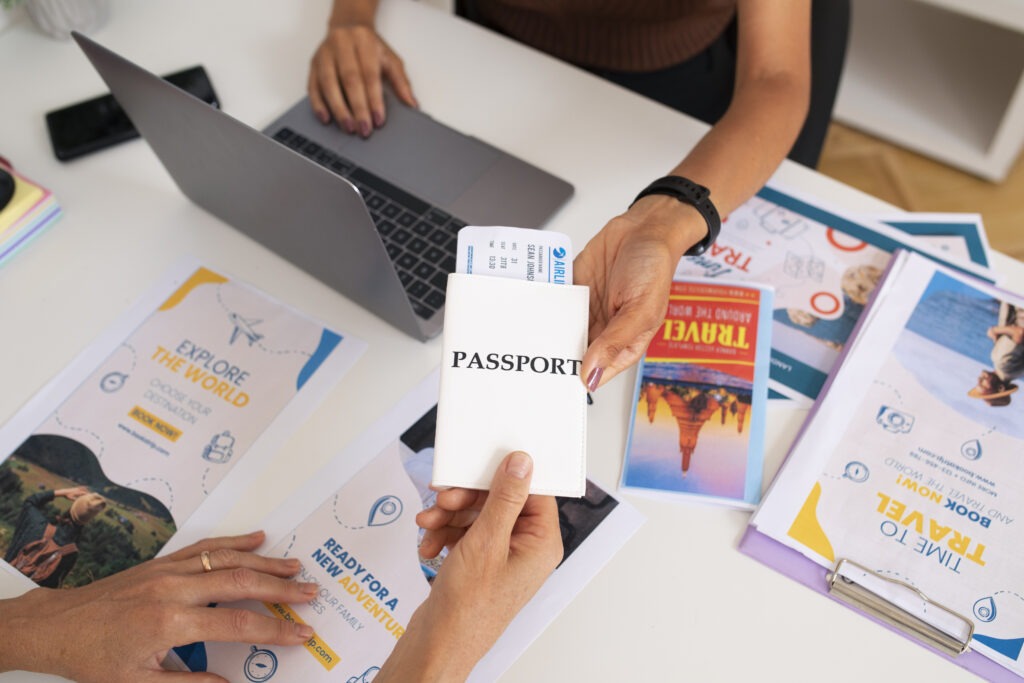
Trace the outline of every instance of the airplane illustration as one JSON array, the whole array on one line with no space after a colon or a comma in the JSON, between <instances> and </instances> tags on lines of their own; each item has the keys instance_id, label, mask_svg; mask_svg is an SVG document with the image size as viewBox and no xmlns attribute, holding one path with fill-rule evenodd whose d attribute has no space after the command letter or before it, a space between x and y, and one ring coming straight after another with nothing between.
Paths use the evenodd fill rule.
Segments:
<instances>
[{"instance_id":1,"label":"airplane illustration","mask_svg":"<svg viewBox=\"0 0 1024 683\"><path fill-rule=\"evenodd\" d=\"M253 330L253 326L263 321L260 319L246 319L236 313L231 313L228 318L234 327L229 343L233 345L238 337L239 333L243 334L250 346L255 342L263 338L263 335Z\"/></svg>"}]
</instances>

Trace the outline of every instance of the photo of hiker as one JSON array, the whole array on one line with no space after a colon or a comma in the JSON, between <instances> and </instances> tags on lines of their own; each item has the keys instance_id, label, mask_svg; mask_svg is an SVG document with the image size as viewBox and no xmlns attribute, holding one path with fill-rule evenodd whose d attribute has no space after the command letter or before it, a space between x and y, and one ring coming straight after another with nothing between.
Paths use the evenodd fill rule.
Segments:
<instances>
[{"instance_id":1,"label":"photo of hiker","mask_svg":"<svg viewBox=\"0 0 1024 683\"><path fill-rule=\"evenodd\" d=\"M112 482L105 476L96 456L83 445L65 437L53 435L33 435L0 465L0 551L5 561L43 588L64 588L85 585L153 558L177 529L166 507L154 497Z\"/></svg>"},{"instance_id":2,"label":"photo of hiker","mask_svg":"<svg viewBox=\"0 0 1024 683\"><path fill-rule=\"evenodd\" d=\"M90 491L84 486L35 493L25 499L15 527L12 542L3 559L42 587L59 588L77 560L79 540L82 528L106 508L107 503L101 495ZM46 506L56 498L64 498L72 502L69 511L61 514L52 522L46 514Z\"/></svg>"}]
</instances>

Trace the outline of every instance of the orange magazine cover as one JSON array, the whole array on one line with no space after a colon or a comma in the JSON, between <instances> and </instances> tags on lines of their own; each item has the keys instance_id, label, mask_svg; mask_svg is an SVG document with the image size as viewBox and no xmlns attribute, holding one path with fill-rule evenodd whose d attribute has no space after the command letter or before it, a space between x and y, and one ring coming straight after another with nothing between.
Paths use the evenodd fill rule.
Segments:
<instances>
[{"instance_id":1,"label":"orange magazine cover","mask_svg":"<svg viewBox=\"0 0 1024 683\"><path fill-rule=\"evenodd\" d=\"M672 286L665 322L654 337L639 368L621 486L653 493L694 496L751 510L759 500L761 491L765 413L767 400L773 289L749 283L729 283L706 280L677 280Z\"/></svg>"}]
</instances>

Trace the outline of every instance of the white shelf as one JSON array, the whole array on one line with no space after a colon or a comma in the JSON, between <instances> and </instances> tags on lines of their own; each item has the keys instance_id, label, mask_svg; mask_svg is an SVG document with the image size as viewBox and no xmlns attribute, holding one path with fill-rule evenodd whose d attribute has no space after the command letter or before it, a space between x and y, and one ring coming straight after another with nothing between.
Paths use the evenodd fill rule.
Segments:
<instances>
[{"instance_id":1,"label":"white shelf","mask_svg":"<svg viewBox=\"0 0 1024 683\"><path fill-rule=\"evenodd\" d=\"M990 180L1002 180L1015 160L1024 141L1024 1L1014 0L962 3L951 0L854 0L849 50L835 109L835 119Z\"/></svg>"}]
</instances>

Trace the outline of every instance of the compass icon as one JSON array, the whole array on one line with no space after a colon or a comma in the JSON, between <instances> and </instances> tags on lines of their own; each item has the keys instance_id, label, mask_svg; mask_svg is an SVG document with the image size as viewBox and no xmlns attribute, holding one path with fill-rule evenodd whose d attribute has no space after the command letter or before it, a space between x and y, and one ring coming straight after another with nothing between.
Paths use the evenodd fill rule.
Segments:
<instances>
[{"instance_id":1,"label":"compass icon","mask_svg":"<svg viewBox=\"0 0 1024 683\"><path fill-rule=\"evenodd\" d=\"M869 469L865 464L858 461L851 461L846 466L844 472L843 477L851 480L857 483L861 483L865 481L869 478Z\"/></svg>"},{"instance_id":2,"label":"compass icon","mask_svg":"<svg viewBox=\"0 0 1024 683\"><path fill-rule=\"evenodd\" d=\"M277 670L278 662L276 655L271 650L258 648L255 645L251 647L251 652L245 661L243 669L246 678L254 683L261 683L268 680L273 677Z\"/></svg>"}]
</instances>

